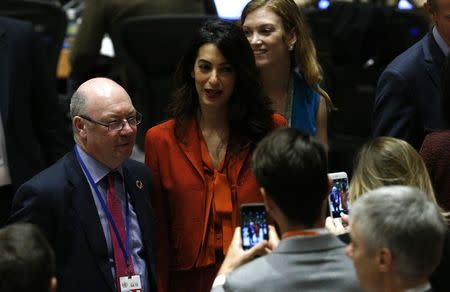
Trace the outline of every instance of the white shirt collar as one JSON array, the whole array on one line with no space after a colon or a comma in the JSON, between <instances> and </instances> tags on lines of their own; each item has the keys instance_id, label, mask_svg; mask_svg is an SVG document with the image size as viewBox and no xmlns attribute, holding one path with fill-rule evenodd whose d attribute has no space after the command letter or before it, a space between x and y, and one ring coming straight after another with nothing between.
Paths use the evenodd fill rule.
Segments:
<instances>
[{"instance_id":1,"label":"white shirt collar","mask_svg":"<svg viewBox=\"0 0 450 292\"><path fill-rule=\"evenodd\" d=\"M436 42L446 57L449 53L450 52L450 48L449 46L441 36L439 32L436 27L435 25L432 30L433 35Z\"/></svg>"}]
</instances>

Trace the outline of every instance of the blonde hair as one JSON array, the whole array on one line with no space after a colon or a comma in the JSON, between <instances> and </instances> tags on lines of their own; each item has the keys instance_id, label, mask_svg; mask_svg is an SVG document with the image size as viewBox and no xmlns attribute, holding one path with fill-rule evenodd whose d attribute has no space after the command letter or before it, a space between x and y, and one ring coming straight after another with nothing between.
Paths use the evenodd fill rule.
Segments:
<instances>
[{"instance_id":1,"label":"blonde hair","mask_svg":"<svg viewBox=\"0 0 450 292\"><path fill-rule=\"evenodd\" d=\"M402 185L413 186L426 193L433 202L437 204L434 192L428 172L424 163L421 157L418 153L411 145L404 141L396 138L388 137L377 137L363 146L358 155L356 165L349 189L350 201L353 202L361 195L369 191L379 187L391 185Z\"/></svg>"},{"instance_id":2,"label":"blonde hair","mask_svg":"<svg viewBox=\"0 0 450 292\"><path fill-rule=\"evenodd\" d=\"M265 7L269 9L279 16L282 20L282 23L285 33L294 30L297 39L294 45L294 49L291 53L291 63L298 67L309 87L318 92L325 99L328 110L334 109L334 107L330 97L319 85L323 78L321 68L317 60L317 56L315 46L310 36L309 27L300 9L293 0L253 0L246 5L241 16L241 24L243 24L248 14L260 8Z\"/></svg>"}]
</instances>

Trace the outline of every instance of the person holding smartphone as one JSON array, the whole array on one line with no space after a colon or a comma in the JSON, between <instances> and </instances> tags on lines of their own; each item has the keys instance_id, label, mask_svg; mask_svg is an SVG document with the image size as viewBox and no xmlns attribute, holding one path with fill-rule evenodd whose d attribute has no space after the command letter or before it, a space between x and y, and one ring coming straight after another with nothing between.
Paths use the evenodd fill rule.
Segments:
<instances>
[{"instance_id":1,"label":"person holding smartphone","mask_svg":"<svg viewBox=\"0 0 450 292\"><path fill-rule=\"evenodd\" d=\"M218 20L205 23L200 29L176 71L177 89L169 108L171 119L150 129L146 134L145 159L154 176L154 192L152 197L157 221L158 250L157 267L160 291L209 291L232 238L234 229L239 223L239 207L242 203L262 202L258 184L250 168L250 157L256 144L273 129L287 124L285 120L270 109L270 101L263 93L251 49L241 29L233 23Z\"/></svg>"},{"instance_id":2,"label":"person holding smartphone","mask_svg":"<svg viewBox=\"0 0 450 292\"><path fill-rule=\"evenodd\" d=\"M422 191L421 194L427 195L431 201L437 204L432 184L424 162L417 151L407 142L403 140L391 137L377 137L363 145L357 157L352 180L351 179L349 190L349 198L351 204L355 203L364 194L374 189L385 186L394 185L405 185L415 187ZM447 275L450 268L450 228L447 236L441 261L439 265L432 274L430 280L431 286L437 291L450 291L450 279ZM326 220L326 226L329 231L339 236L342 241L346 243L350 243L349 231L347 216L342 216L344 226L340 221L334 220L329 216Z\"/></svg>"},{"instance_id":3,"label":"person holding smartphone","mask_svg":"<svg viewBox=\"0 0 450 292\"><path fill-rule=\"evenodd\" d=\"M274 231L269 232L269 241L263 241L248 250L243 249L240 228L236 229L231 245L213 285L213 292L232 291L359 291L355 271L350 260L345 254L345 245L334 235L326 231L324 224L330 186L327 174L327 159L325 147L316 139L293 128L275 130L260 142L253 155L252 168L260 186L266 210L277 223L282 234L281 241L277 242L278 237ZM269 254L253 260L254 255L262 255L272 250Z\"/></svg>"}]
</instances>

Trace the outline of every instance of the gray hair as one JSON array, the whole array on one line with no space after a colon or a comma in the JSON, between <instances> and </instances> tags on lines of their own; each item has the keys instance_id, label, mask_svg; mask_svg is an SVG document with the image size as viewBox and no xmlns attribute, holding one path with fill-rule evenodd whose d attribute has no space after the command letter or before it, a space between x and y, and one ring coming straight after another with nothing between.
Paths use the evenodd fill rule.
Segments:
<instances>
[{"instance_id":1,"label":"gray hair","mask_svg":"<svg viewBox=\"0 0 450 292\"><path fill-rule=\"evenodd\" d=\"M72 96L70 104L70 115L72 119L75 116L83 114L85 111L86 100L85 94L80 90L76 90Z\"/></svg>"},{"instance_id":2,"label":"gray hair","mask_svg":"<svg viewBox=\"0 0 450 292\"><path fill-rule=\"evenodd\" d=\"M395 255L395 269L399 276L407 280L430 275L440 261L444 239L447 229L446 221L437 205L429 199L425 193L416 188L404 186L387 186L370 191L360 197L353 205L350 216L350 222L358 231L369 254L373 254L378 248L387 248Z\"/></svg>"}]
</instances>

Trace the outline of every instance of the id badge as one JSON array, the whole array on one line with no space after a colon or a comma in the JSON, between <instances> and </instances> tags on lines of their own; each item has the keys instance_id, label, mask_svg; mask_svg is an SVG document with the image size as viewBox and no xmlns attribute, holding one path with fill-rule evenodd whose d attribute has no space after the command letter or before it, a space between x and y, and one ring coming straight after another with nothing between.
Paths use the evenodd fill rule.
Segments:
<instances>
[{"instance_id":1,"label":"id badge","mask_svg":"<svg viewBox=\"0 0 450 292\"><path fill-rule=\"evenodd\" d=\"M120 292L142 292L142 289L140 277L139 275L132 275L130 279L128 276L120 277Z\"/></svg>"}]
</instances>

